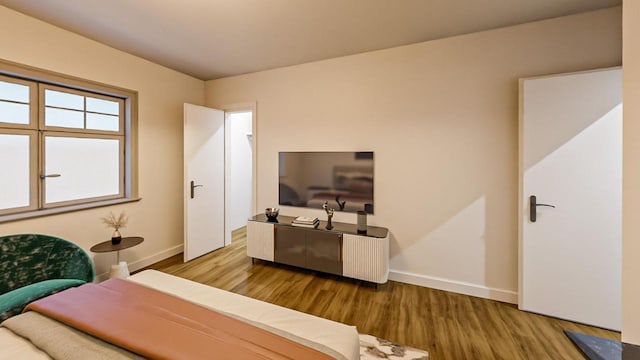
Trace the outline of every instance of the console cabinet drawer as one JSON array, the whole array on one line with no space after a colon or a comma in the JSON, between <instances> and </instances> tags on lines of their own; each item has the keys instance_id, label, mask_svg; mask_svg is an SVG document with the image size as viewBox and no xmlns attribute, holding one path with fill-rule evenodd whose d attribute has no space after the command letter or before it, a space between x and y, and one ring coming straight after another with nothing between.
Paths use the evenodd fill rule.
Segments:
<instances>
[{"instance_id":1,"label":"console cabinet drawer","mask_svg":"<svg viewBox=\"0 0 640 360\"><path fill-rule=\"evenodd\" d=\"M317 231L309 231L306 235L306 268L338 275L342 275L342 234Z\"/></svg>"},{"instance_id":2,"label":"console cabinet drawer","mask_svg":"<svg viewBox=\"0 0 640 360\"><path fill-rule=\"evenodd\" d=\"M300 267L305 267L306 263L306 251L305 230L287 226L275 226L275 236L274 259L275 262Z\"/></svg>"},{"instance_id":3,"label":"console cabinet drawer","mask_svg":"<svg viewBox=\"0 0 640 360\"><path fill-rule=\"evenodd\" d=\"M319 231L312 229L298 228L290 226L281 226L275 225L274 253L274 262L335 274L342 275L342 234Z\"/></svg>"}]
</instances>

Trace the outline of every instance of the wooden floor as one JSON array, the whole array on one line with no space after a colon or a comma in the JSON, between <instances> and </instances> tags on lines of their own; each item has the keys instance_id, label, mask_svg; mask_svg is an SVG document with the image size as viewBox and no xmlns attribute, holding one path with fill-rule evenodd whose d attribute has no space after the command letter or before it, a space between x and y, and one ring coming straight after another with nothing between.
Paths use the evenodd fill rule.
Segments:
<instances>
[{"instance_id":1,"label":"wooden floor","mask_svg":"<svg viewBox=\"0 0 640 360\"><path fill-rule=\"evenodd\" d=\"M358 331L429 351L431 360L442 359L555 359L584 359L562 332L566 329L620 341L619 333L520 311L514 305L391 281L376 288L371 284L257 260L254 265L246 255L246 233L244 228L235 232L231 245L184 264L181 254L150 266L154 269L275 304L358 327Z\"/></svg>"}]
</instances>

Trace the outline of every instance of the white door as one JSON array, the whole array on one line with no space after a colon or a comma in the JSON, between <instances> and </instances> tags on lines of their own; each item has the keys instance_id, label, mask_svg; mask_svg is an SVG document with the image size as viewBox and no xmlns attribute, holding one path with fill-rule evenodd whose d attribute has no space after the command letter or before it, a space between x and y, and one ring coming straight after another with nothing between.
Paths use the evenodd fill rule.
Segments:
<instances>
[{"instance_id":1,"label":"white door","mask_svg":"<svg viewBox=\"0 0 640 360\"><path fill-rule=\"evenodd\" d=\"M525 310L615 330L621 327L621 239L622 189L622 69L603 70L520 80L520 177L521 181L520 204L520 275L519 308ZM535 196L537 206L533 206L531 196Z\"/></svg>"},{"instance_id":2,"label":"white door","mask_svg":"<svg viewBox=\"0 0 640 360\"><path fill-rule=\"evenodd\" d=\"M225 116L223 111L185 103L184 108L184 261L188 261L214 250L224 246L224 223L225 219L224 196L224 120Z\"/></svg>"}]
</instances>

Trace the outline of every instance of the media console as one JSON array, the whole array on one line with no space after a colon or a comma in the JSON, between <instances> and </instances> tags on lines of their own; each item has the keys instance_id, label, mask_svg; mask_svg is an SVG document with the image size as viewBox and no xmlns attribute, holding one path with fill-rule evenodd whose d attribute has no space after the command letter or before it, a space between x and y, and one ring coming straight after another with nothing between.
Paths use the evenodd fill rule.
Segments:
<instances>
[{"instance_id":1,"label":"media console","mask_svg":"<svg viewBox=\"0 0 640 360\"><path fill-rule=\"evenodd\" d=\"M322 220L317 228L305 228L291 225L294 217L280 215L277 222L269 222L265 214L259 214L249 219L247 226L247 255L254 258L320 271L381 284L387 282L389 270L389 233L387 228L368 226L366 234L358 233L355 224L332 222L333 229L329 230L325 229L326 222Z\"/></svg>"}]
</instances>

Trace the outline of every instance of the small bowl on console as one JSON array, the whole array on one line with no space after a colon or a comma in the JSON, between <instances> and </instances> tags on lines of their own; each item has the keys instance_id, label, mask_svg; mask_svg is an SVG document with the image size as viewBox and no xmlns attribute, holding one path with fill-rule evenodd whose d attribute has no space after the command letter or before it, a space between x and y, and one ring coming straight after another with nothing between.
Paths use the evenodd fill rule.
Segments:
<instances>
[{"instance_id":1,"label":"small bowl on console","mask_svg":"<svg viewBox=\"0 0 640 360\"><path fill-rule=\"evenodd\" d=\"M279 212L279 208L271 208L271 207L265 209L265 214L268 219L269 222L278 222L277 219Z\"/></svg>"}]
</instances>

